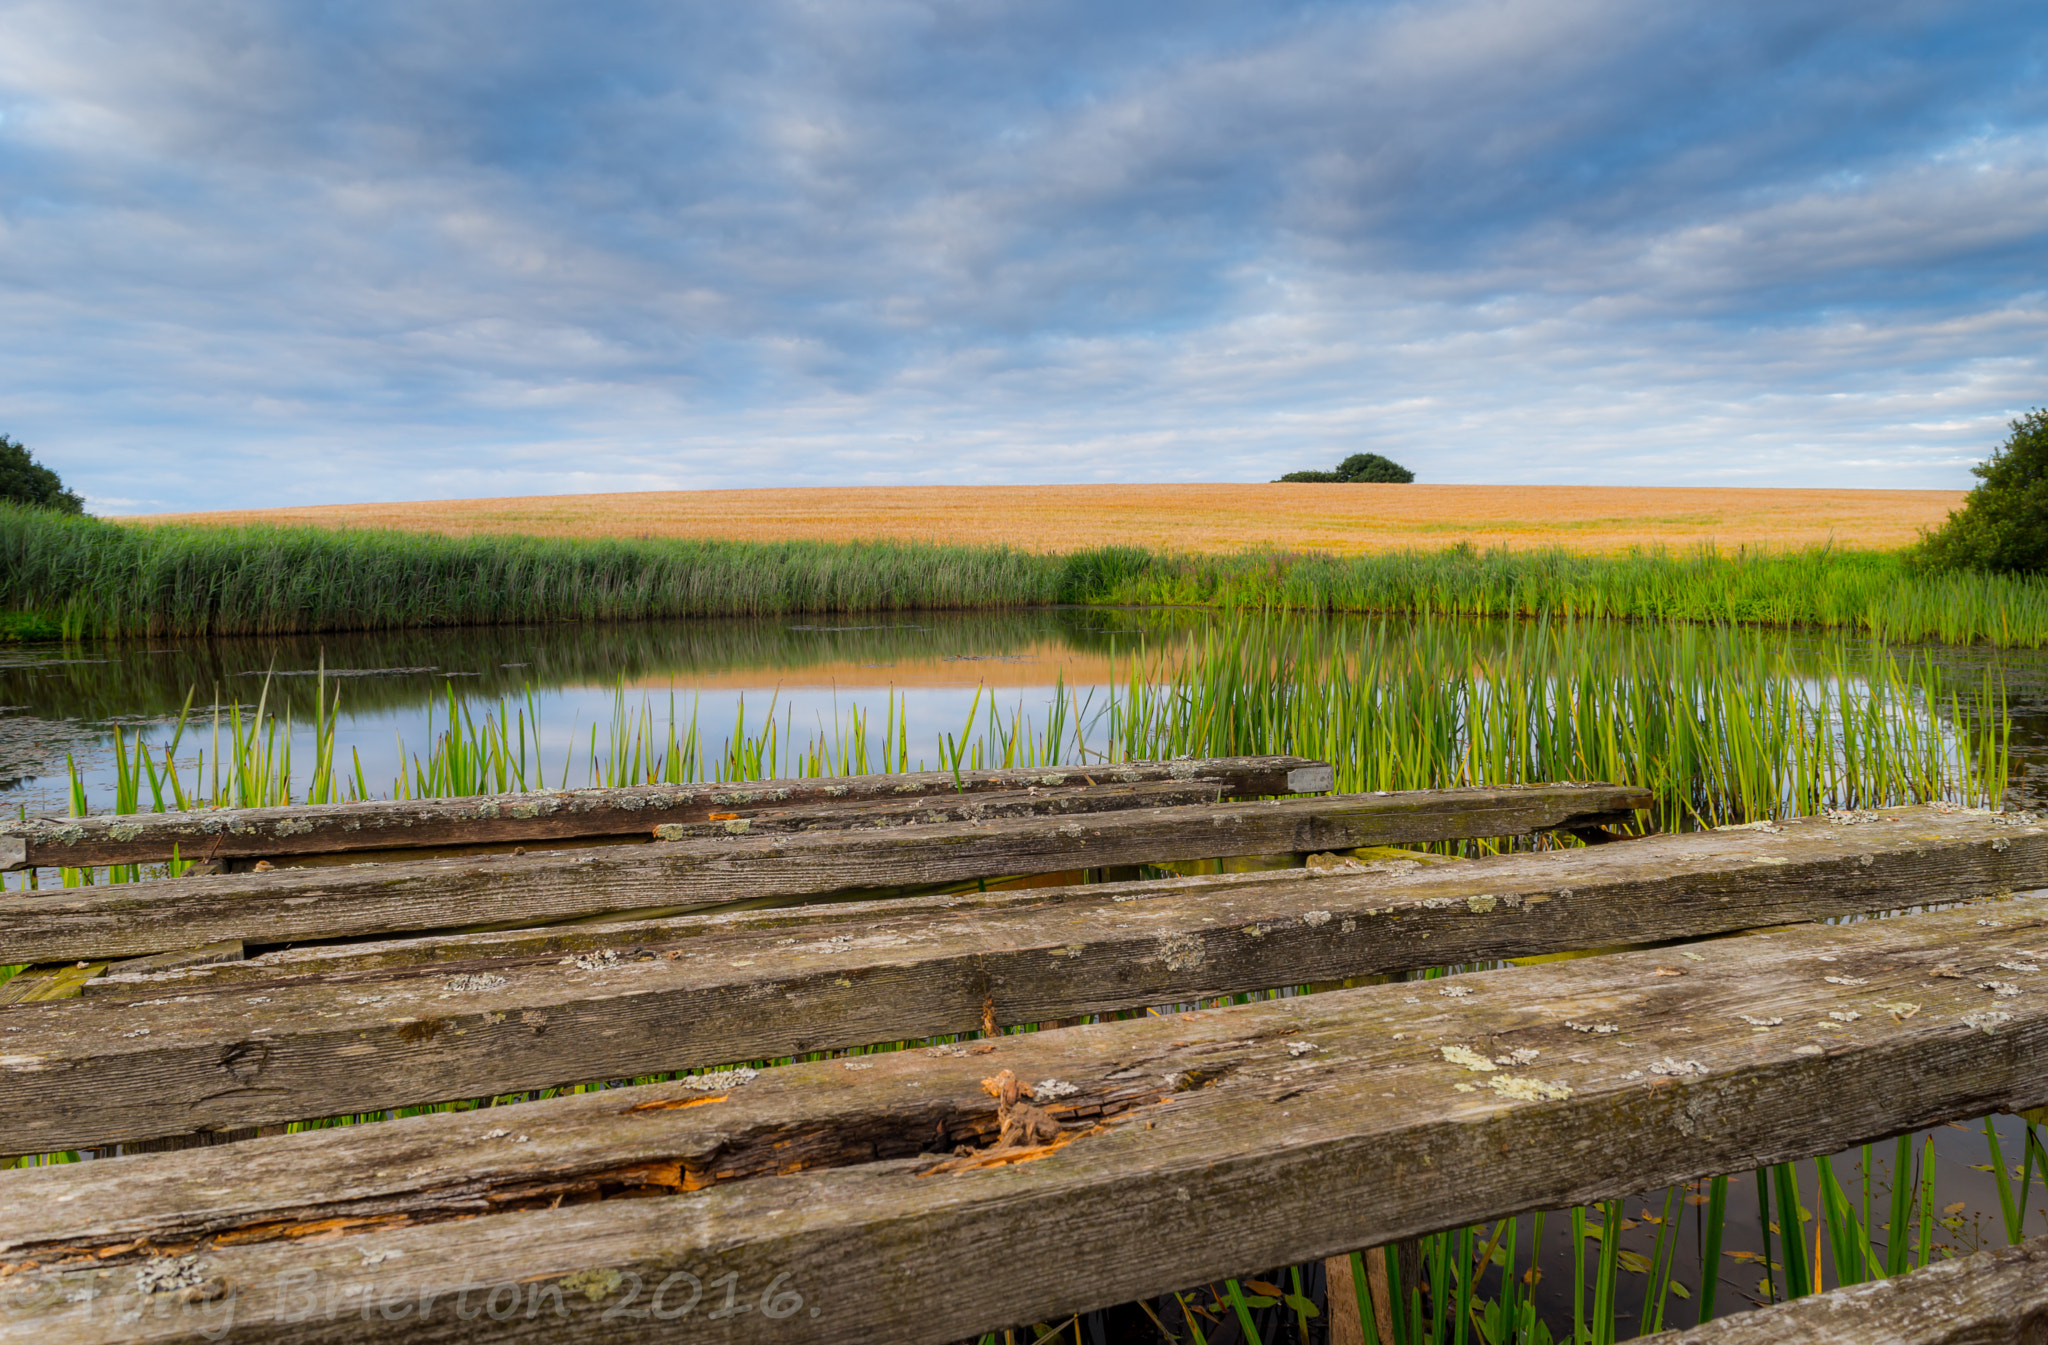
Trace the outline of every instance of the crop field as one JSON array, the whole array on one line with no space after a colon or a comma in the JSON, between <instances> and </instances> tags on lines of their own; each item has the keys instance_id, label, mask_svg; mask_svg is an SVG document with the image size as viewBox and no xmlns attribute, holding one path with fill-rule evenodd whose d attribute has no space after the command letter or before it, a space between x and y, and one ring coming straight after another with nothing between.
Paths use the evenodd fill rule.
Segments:
<instances>
[{"instance_id":1,"label":"crop field","mask_svg":"<svg viewBox=\"0 0 2048 1345\"><path fill-rule=\"evenodd\" d=\"M1961 504L1961 491L1837 490L1275 483L1253 484L860 487L606 494L344 505L155 516L137 522L261 523L408 530L450 535L513 534L555 538L714 539L756 542L898 540L1009 546L1028 551L1061 553L1116 543L1165 552L1227 553L1262 547L1350 555L1397 549L1436 549L1467 540L1480 548L1561 549L1596 555L1657 546L1679 551L1704 543L1786 550L1828 545L1880 550L1906 545Z\"/></svg>"}]
</instances>

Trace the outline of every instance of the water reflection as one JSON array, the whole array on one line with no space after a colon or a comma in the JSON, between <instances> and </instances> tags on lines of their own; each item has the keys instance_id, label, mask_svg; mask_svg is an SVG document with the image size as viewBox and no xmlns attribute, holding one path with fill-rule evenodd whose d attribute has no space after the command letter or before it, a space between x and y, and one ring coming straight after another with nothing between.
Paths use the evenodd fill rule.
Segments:
<instances>
[{"instance_id":1,"label":"water reflection","mask_svg":"<svg viewBox=\"0 0 2048 1345\"><path fill-rule=\"evenodd\" d=\"M187 763L211 751L213 707L265 705L292 722L296 757L304 759L320 671L340 703L339 749L344 768L358 760L373 792L386 793L410 754L424 751L431 727L447 724L449 699L475 715L502 702L538 709L547 780L585 784L591 730L609 727L620 704L697 724L711 753L744 713L752 726L772 707L786 739L833 731L857 705L879 719L892 695L911 758L936 765L939 735L959 732L976 695L1042 722L1057 682L1092 713L1129 673L1133 660L1181 651L1226 618L1201 609L1048 608L996 613L932 613L874 618L782 618L426 630L17 649L0 653L0 796L28 811L63 811L67 805L66 753L78 761L95 805L111 801L109 726L166 725L190 699L196 718L178 754ZM2015 786L2029 803L2048 800L2048 652L1976 648L1928 650L1974 683L1988 665L2004 679L2010 697ZM1473 622L1488 638L1513 639L1512 622ZM1387 624L1368 617L1330 618L1341 629ZM1758 641L1783 642L1783 632L1756 632ZM1616 640L1640 629L1617 624Z\"/></svg>"}]
</instances>

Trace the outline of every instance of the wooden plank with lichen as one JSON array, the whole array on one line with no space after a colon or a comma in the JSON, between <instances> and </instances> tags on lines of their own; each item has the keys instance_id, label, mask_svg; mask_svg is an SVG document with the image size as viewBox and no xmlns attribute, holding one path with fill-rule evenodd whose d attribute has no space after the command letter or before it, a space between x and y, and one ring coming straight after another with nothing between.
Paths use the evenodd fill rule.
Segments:
<instances>
[{"instance_id":1,"label":"wooden plank with lichen","mask_svg":"<svg viewBox=\"0 0 2048 1345\"><path fill-rule=\"evenodd\" d=\"M2048 906L2014 902L1844 926L1806 926L1701 945L1694 961L1658 949L1002 1038L987 1043L827 1061L157 1155L17 1171L0 1182L0 1332L46 1343L197 1341L232 1303L234 1331L272 1341L495 1340L545 1329L549 1340L661 1341L715 1332L722 1341L945 1341L1484 1219L1621 1197L1650 1187L1808 1157L1956 1118L2048 1103Z\"/></svg>"},{"instance_id":2,"label":"wooden plank with lichen","mask_svg":"<svg viewBox=\"0 0 2048 1345\"><path fill-rule=\"evenodd\" d=\"M1543 786L1284 799L1267 802L1141 809L1072 817L1013 817L861 831L722 837L580 851L230 875L27 894L0 904L0 950L27 961L136 956L234 938L275 943L448 929L488 922L532 925L623 910L697 907L730 901L799 900L883 887L934 886L988 877L1108 866L1514 834L1566 826L1648 803L1646 791L1606 785Z\"/></svg>"},{"instance_id":3,"label":"wooden plank with lichen","mask_svg":"<svg viewBox=\"0 0 2048 1345\"><path fill-rule=\"evenodd\" d=\"M1963 1342L2031 1342L2040 1340L2048 1317L2048 1237L2037 1237L2012 1246L1979 1252L1888 1279L1838 1289L1708 1323L1666 1338L1673 1345L1959 1345Z\"/></svg>"},{"instance_id":4,"label":"wooden plank with lichen","mask_svg":"<svg viewBox=\"0 0 2048 1345\"><path fill-rule=\"evenodd\" d=\"M649 841L826 831L870 830L894 826L1001 818L1071 816L1131 809L1221 802L1230 792L1224 781L1197 780L965 793L899 800L764 809L740 813L714 813L707 822L665 823L633 835L572 838L554 843L556 848L641 845ZM484 844L279 856L272 860L235 859L194 868L193 876L264 869L351 866L369 862L400 862L430 858L465 859L489 854L524 853L531 847L507 842Z\"/></svg>"},{"instance_id":5,"label":"wooden plank with lichen","mask_svg":"<svg viewBox=\"0 0 2048 1345\"><path fill-rule=\"evenodd\" d=\"M808 806L819 807L1021 789L1202 780L1220 782L1229 798L1316 793L1335 787L1331 766L1305 758L1276 756L1224 758L829 778L536 792L451 799L373 801L288 807L0 821L0 867L105 865L168 860L175 849L187 861L533 841L647 833L658 824L704 822L714 813Z\"/></svg>"},{"instance_id":6,"label":"wooden plank with lichen","mask_svg":"<svg viewBox=\"0 0 2048 1345\"><path fill-rule=\"evenodd\" d=\"M85 985L107 972L108 964L104 962L81 962L44 967L28 967L0 985L0 1007L23 1004L45 1003L79 997Z\"/></svg>"},{"instance_id":7,"label":"wooden plank with lichen","mask_svg":"<svg viewBox=\"0 0 2048 1345\"><path fill-rule=\"evenodd\" d=\"M1395 862L1373 871L1328 870L1291 880L1216 878L1050 890L1001 902L912 901L806 919L794 912L678 921L636 942L567 955L480 960L412 969L292 975L234 963L125 986L123 992L10 1017L0 1076L0 1132L21 1152L97 1146L198 1129L225 1129L941 1035L1422 967L1703 935L2048 886L2048 826L2014 827L1999 817L1906 808L1850 826L1815 818L1770 832L1718 832L1434 866ZM1682 970L1699 954L1667 955Z\"/></svg>"}]
</instances>

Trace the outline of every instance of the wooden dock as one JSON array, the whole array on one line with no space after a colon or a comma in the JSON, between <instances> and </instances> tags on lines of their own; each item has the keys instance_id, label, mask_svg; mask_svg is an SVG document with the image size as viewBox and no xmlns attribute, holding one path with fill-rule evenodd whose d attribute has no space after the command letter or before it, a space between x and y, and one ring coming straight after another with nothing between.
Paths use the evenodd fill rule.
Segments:
<instances>
[{"instance_id":1,"label":"wooden dock","mask_svg":"<svg viewBox=\"0 0 2048 1345\"><path fill-rule=\"evenodd\" d=\"M587 794L521 815L485 800L252 811L209 833L205 814L8 827L26 864L142 863L205 833L228 837L212 857L271 868L9 896L0 906L0 960L43 962L0 1009L0 1136L10 1152L97 1151L95 1161L0 1173L0 1337L41 1342L418 1339L947 1341L1530 1209L1575 1205L1844 1148L1948 1120L2048 1104L2048 903L2018 894L2048 886L2048 826L2028 816L1920 806L1456 861L1385 846L1547 832L1605 840L1648 796L1603 784L1324 797L1329 767L1293 758L703 787ZM2024 1250L1868 1286L1839 1319L1804 1301L1773 1310L1786 1339L1935 1341L1903 1303L1953 1300L2007 1326L2041 1316L2048 1252ZM283 1122L687 1071L686 1078L285 1135ZM1616 947L1574 960L1340 988L1394 973ZM1167 866L1287 854L1306 866L1173 877ZM939 1044L765 1067L759 1061L937 1037ZM1178 1013L1195 1002L1286 985L1320 992ZM1800 1335L1816 1322L1881 1319L1895 1335ZM1757 1315L1699 1329L1700 1340L1761 1341ZM1150 1008L1164 1013L1021 1034L1003 1029Z\"/></svg>"}]
</instances>

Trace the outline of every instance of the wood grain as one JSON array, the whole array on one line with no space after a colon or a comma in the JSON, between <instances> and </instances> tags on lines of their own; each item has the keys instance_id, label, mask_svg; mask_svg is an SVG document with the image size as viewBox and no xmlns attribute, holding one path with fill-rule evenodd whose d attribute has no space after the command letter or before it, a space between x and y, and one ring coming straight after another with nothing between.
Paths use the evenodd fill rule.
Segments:
<instances>
[{"instance_id":1,"label":"wood grain","mask_svg":"<svg viewBox=\"0 0 2048 1345\"><path fill-rule=\"evenodd\" d=\"M1906 808L1851 827L1813 819L1772 832L1704 833L1431 867L1400 863L1285 882L1217 878L1048 890L999 904L934 900L818 919L703 918L606 952L441 964L410 971L287 975L231 964L125 986L122 994L10 1012L0 1065L0 1133L21 1153L99 1146L197 1130L217 1130L972 1031L983 1023L1039 1022L1258 989L1444 965L1712 934L2048 885L2048 827L2012 828L1995 817Z\"/></svg>"},{"instance_id":2,"label":"wood grain","mask_svg":"<svg viewBox=\"0 0 2048 1345\"><path fill-rule=\"evenodd\" d=\"M1547 785L1275 800L1270 802L1130 810L1077 817L1014 817L862 831L723 837L568 852L228 875L17 894L0 906L0 955L22 963L137 956L235 939L272 944L495 924L532 925L625 910L682 910L733 901L797 900L888 887L931 887L983 878L1099 867L1514 834L1575 825L1649 803L1646 791L1608 785Z\"/></svg>"},{"instance_id":3,"label":"wood grain","mask_svg":"<svg viewBox=\"0 0 2048 1345\"><path fill-rule=\"evenodd\" d=\"M2033 1345L2048 1338L2048 1237L2036 1237L2015 1246L1983 1251L1886 1280L1844 1288L1712 1322L1666 1338L1670 1345Z\"/></svg>"},{"instance_id":4,"label":"wood grain","mask_svg":"<svg viewBox=\"0 0 2048 1345\"><path fill-rule=\"evenodd\" d=\"M365 801L356 803L76 818L41 817L0 823L0 863L6 867L107 865L167 860L176 846L182 859L196 861L640 834L661 823L706 821L711 813L900 800L977 792L1204 779L1222 783L1229 798L1323 792L1335 786L1329 765L1298 757L1250 757L1123 763L1090 767L1049 767L808 779L539 792L450 799Z\"/></svg>"},{"instance_id":5,"label":"wood grain","mask_svg":"<svg viewBox=\"0 0 2048 1345\"><path fill-rule=\"evenodd\" d=\"M1836 927L1810 926L1699 945L1695 962L1660 949L999 1039L984 1056L915 1051L674 1084L110 1161L16 1171L0 1179L0 1333L40 1342L197 1341L233 1300L232 1340L499 1340L944 1341L1534 1208L1561 1208L1843 1148L1951 1119L2048 1103L2048 973L2007 970L2039 963L2048 914L2037 900ZM1063 1127L1058 1142L1009 1157L983 1148L997 1105L981 1084L1001 1069L1026 1082ZM142 1292L136 1277L156 1253L184 1253L206 1303ZM706 1289L687 1315L637 1317L664 1283L666 1311L687 1300L690 1276ZM1996 996L1983 983L2017 976L2020 994ZM492 1318L493 1285L513 1308Z\"/></svg>"}]
</instances>

